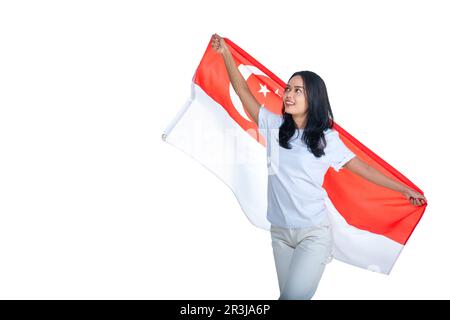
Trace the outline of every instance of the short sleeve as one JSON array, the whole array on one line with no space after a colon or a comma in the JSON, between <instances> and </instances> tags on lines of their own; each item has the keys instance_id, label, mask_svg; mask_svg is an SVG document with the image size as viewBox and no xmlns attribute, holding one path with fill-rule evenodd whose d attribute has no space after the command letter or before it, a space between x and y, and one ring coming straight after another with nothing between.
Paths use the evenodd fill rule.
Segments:
<instances>
[{"instance_id":1,"label":"short sleeve","mask_svg":"<svg viewBox=\"0 0 450 320\"><path fill-rule=\"evenodd\" d=\"M278 129L280 126L282 122L282 115L279 115L272 112L268 110L264 107L260 107L258 117L258 129L260 134L266 139L267 139L267 134L270 129Z\"/></svg>"},{"instance_id":2,"label":"short sleeve","mask_svg":"<svg viewBox=\"0 0 450 320\"><path fill-rule=\"evenodd\" d=\"M356 156L343 142L340 138L338 132L330 128L330 131L325 135L326 137L327 145L324 151L326 155L329 165L337 172L351 159Z\"/></svg>"}]
</instances>

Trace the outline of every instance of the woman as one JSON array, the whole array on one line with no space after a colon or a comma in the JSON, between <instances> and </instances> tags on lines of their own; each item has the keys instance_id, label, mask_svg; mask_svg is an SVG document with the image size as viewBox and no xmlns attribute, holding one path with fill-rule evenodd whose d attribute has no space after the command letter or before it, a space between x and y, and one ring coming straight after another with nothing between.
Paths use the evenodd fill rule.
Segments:
<instances>
[{"instance_id":1,"label":"woman","mask_svg":"<svg viewBox=\"0 0 450 320\"><path fill-rule=\"evenodd\" d=\"M213 49L222 55L232 85L247 112L258 125L260 132L266 139L269 169L268 186L268 206L267 217L271 225L271 237L281 299L311 299L316 290L331 252L332 244L331 232L326 210L324 197L326 193L322 186L324 175L331 166L335 171L345 168L376 184L400 192L416 207L426 204L426 198L421 194L398 182L391 179L362 161L346 147L333 127L333 117L324 81L316 74L309 71L296 72L290 78L283 94L282 116L275 114L260 106L237 68L226 43L219 35L213 34L211 44Z\"/></svg>"}]
</instances>

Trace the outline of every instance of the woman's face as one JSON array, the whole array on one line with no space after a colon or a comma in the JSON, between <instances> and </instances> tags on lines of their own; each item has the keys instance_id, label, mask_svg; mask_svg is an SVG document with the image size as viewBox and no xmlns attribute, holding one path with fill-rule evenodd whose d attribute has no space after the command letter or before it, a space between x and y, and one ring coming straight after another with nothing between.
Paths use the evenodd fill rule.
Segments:
<instances>
[{"instance_id":1,"label":"woman's face","mask_svg":"<svg viewBox=\"0 0 450 320\"><path fill-rule=\"evenodd\" d=\"M286 86L283 98L285 108L285 112L293 115L305 115L307 112L307 103L303 81L302 76L295 76L291 78Z\"/></svg>"}]
</instances>

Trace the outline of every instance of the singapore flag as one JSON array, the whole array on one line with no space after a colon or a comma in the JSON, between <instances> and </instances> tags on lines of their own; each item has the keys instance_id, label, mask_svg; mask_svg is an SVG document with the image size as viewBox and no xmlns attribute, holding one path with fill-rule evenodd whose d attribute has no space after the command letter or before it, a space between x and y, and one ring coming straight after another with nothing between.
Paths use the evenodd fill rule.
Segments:
<instances>
[{"instance_id":1,"label":"singapore flag","mask_svg":"<svg viewBox=\"0 0 450 320\"><path fill-rule=\"evenodd\" d=\"M267 183L268 171L265 140L258 130L257 126L246 112L230 83L222 56L213 50L210 42L192 79L191 96L163 133L163 140L183 151L203 165L229 186L250 222L258 227L269 230L270 225L266 218L267 202ZM401 194L374 184L346 170L337 171L329 169L325 176L323 186L327 194L326 201L333 234L333 247L332 256L336 259L363 268L382 273L389 274L404 246L424 213L426 205L417 207L410 204ZM247 53L231 41L225 38L237 66L260 105L277 114L281 114L282 104L285 83ZM347 147L361 159L391 178L401 182L421 193L420 189L404 176L335 123L333 128Z\"/></svg>"}]
</instances>

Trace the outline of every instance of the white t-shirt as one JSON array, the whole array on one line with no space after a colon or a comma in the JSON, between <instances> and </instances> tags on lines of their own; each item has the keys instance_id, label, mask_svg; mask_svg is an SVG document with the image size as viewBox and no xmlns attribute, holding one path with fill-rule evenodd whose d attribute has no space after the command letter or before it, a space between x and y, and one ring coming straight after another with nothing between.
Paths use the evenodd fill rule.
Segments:
<instances>
[{"instance_id":1,"label":"white t-shirt","mask_svg":"<svg viewBox=\"0 0 450 320\"><path fill-rule=\"evenodd\" d=\"M327 129L324 133L327 144L324 150L325 154L318 159L307 149L307 145L300 139L304 129L297 129L290 141L291 149L286 149L280 146L278 140L279 128L283 121L283 116L271 112L262 106L259 111L258 122L259 131L266 140L268 175L268 200L267 217L271 225L288 228L305 228L320 225L327 217L325 202L327 194L322 186L325 175L330 166L337 172L347 162L356 155L348 149L339 137L338 132L333 129Z\"/></svg>"}]
</instances>

